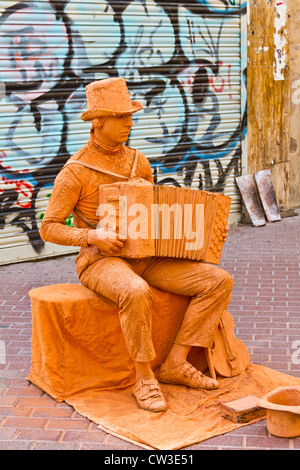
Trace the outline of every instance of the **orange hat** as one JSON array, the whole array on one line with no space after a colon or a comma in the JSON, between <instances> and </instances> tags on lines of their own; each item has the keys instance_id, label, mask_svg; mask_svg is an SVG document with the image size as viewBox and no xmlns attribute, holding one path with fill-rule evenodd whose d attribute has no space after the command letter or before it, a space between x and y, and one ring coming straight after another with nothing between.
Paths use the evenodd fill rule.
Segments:
<instances>
[{"instance_id":1,"label":"orange hat","mask_svg":"<svg viewBox=\"0 0 300 470\"><path fill-rule=\"evenodd\" d=\"M129 94L126 82L122 77L115 77L93 82L86 86L86 93L88 108L81 116L81 119L85 121L89 121L96 117L111 116L117 116L134 113L142 109L143 105L138 101L132 101Z\"/></svg>"}]
</instances>

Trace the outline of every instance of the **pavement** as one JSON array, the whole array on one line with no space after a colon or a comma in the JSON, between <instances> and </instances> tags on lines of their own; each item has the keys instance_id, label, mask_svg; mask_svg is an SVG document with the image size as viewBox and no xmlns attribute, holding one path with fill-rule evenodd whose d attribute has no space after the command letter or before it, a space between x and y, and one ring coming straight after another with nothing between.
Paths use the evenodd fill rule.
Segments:
<instances>
[{"instance_id":1,"label":"pavement","mask_svg":"<svg viewBox=\"0 0 300 470\"><path fill-rule=\"evenodd\" d=\"M80 415L64 402L59 404L47 394L27 381L31 357L31 309L28 291L33 288L50 284L78 282L74 266L75 256L71 255L42 261L17 263L0 267L0 450L126 450L128 455L134 450L143 449L99 430L97 425ZM228 242L224 245L220 266L229 271L235 280L229 308L235 322L235 335L245 343L249 350L251 362L300 378L300 214L259 228L248 225L231 226ZM264 420L180 450L196 451L201 450L300 450L300 437L292 439L280 438L270 435Z\"/></svg>"}]
</instances>

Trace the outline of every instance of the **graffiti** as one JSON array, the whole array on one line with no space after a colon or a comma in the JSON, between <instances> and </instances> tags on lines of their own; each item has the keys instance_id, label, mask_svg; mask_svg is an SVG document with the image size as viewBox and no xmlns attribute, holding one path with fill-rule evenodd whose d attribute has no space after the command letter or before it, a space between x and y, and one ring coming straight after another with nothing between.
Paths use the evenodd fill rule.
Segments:
<instances>
[{"instance_id":1,"label":"graffiti","mask_svg":"<svg viewBox=\"0 0 300 470\"><path fill-rule=\"evenodd\" d=\"M246 12L246 2L238 0L194 0L175 2L164 0L137 0L65 1L45 0L41 2L0 1L0 34L2 65L0 72L0 134L1 138L0 161L0 237L11 226L27 237L36 252L40 252L44 246L38 232L38 224L56 175L70 156L89 140L89 124L81 122L80 116L86 108L85 86L92 81L113 76L121 76L126 79L132 99L141 100L145 108L134 116L134 125L127 145L139 148L150 159L156 184L172 184L222 192L230 175L238 175L240 171L241 141L246 132L245 59L240 57L241 40L240 19Z\"/></svg>"}]
</instances>

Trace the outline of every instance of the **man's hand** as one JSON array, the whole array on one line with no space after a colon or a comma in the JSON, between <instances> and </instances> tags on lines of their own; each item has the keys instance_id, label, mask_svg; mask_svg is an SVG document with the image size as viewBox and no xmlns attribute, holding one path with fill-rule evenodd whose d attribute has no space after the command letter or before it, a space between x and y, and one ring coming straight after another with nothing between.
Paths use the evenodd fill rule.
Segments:
<instances>
[{"instance_id":1,"label":"man's hand","mask_svg":"<svg viewBox=\"0 0 300 470\"><path fill-rule=\"evenodd\" d=\"M111 230L107 230L104 228L99 228L95 229L89 230L87 240L88 244L96 246L100 250L101 254L108 256L114 254L120 250L123 246L126 240L123 236L118 235L115 231Z\"/></svg>"},{"instance_id":2,"label":"man's hand","mask_svg":"<svg viewBox=\"0 0 300 470\"><path fill-rule=\"evenodd\" d=\"M229 228L228 225L225 229L225 233L222 234L223 238L223 242L224 244L227 240L228 234L227 232L229 232Z\"/></svg>"}]
</instances>

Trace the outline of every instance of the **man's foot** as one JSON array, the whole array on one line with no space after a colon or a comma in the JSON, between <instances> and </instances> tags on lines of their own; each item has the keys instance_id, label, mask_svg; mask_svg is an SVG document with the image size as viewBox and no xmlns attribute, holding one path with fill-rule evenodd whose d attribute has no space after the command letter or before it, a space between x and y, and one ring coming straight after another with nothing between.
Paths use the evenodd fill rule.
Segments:
<instances>
[{"instance_id":1,"label":"man's foot","mask_svg":"<svg viewBox=\"0 0 300 470\"><path fill-rule=\"evenodd\" d=\"M167 405L157 381L155 378L150 377L150 378L143 379L137 382L133 388L132 393L136 399L138 404L142 409L153 412L159 412L166 411Z\"/></svg>"},{"instance_id":2,"label":"man's foot","mask_svg":"<svg viewBox=\"0 0 300 470\"><path fill-rule=\"evenodd\" d=\"M163 383L169 384L184 385L193 388L197 389L201 389L212 390L218 388L219 384L217 380L212 379L206 376L202 373L196 369L189 363L185 361L173 368L168 369L162 364L159 371L158 380Z\"/></svg>"}]
</instances>

